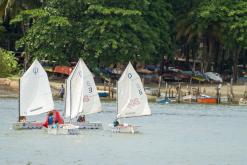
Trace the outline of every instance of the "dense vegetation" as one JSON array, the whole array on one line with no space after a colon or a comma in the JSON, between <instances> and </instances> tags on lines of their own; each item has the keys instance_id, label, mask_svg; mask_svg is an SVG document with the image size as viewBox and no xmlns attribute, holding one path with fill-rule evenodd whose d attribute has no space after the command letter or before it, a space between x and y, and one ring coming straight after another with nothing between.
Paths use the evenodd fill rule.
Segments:
<instances>
[{"instance_id":1,"label":"dense vegetation","mask_svg":"<svg viewBox=\"0 0 247 165\"><path fill-rule=\"evenodd\" d=\"M18 65L15 57L13 52L9 51L7 51L5 50L0 48L0 77L8 76L8 75L17 71Z\"/></svg>"},{"instance_id":2,"label":"dense vegetation","mask_svg":"<svg viewBox=\"0 0 247 165\"><path fill-rule=\"evenodd\" d=\"M190 1L178 0L174 1L168 0L113 0L48 0L0 0L0 15L3 19L0 22L0 45L6 49L20 52L24 51L27 55L25 57L29 59L37 57L41 59L51 60L55 61L59 64L65 64L69 61L75 61L80 57L87 60L92 65L106 65L119 62L124 63L130 60L144 63L157 64L161 62L165 54L172 59L179 55L185 57L188 64L190 59L195 60L202 60L202 71L209 71L214 65L214 70L221 73L227 69L232 71L235 81L237 78L237 65L241 64L245 65L247 61L247 4L246 0L240 0L236 1L228 0L188 0ZM193 69L190 63L187 69Z\"/></svg>"}]
</instances>

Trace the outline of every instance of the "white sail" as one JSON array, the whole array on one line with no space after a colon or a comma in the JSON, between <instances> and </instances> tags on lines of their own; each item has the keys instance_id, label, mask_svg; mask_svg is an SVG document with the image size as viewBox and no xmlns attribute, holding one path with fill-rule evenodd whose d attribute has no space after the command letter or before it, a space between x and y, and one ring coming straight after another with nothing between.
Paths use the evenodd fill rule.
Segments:
<instances>
[{"instance_id":1,"label":"white sail","mask_svg":"<svg viewBox=\"0 0 247 165\"><path fill-rule=\"evenodd\" d=\"M71 77L67 77L69 78L65 80L65 96L64 94L65 98L65 109L64 116L66 117L70 117L70 81ZM72 71L71 75L73 73Z\"/></svg>"},{"instance_id":2,"label":"white sail","mask_svg":"<svg viewBox=\"0 0 247 165\"><path fill-rule=\"evenodd\" d=\"M83 77L82 64L80 60L79 61L68 78L66 82L67 82L66 89L66 108L65 117L75 118L78 114L81 110L82 112L83 104L82 106L83 102L81 101L83 98Z\"/></svg>"},{"instance_id":3,"label":"white sail","mask_svg":"<svg viewBox=\"0 0 247 165\"><path fill-rule=\"evenodd\" d=\"M39 60L35 60L33 63L20 79L20 116L25 116L36 115L50 111L50 110L54 109L54 104L50 87L48 77L45 71L41 65L38 61Z\"/></svg>"},{"instance_id":4,"label":"white sail","mask_svg":"<svg viewBox=\"0 0 247 165\"><path fill-rule=\"evenodd\" d=\"M129 63L124 72L120 78L118 82L118 96L117 94L118 100L118 111L117 118L131 117L138 116L150 115L151 113L148 103L147 97L144 91L144 89L140 78L131 64L132 63Z\"/></svg>"},{"instance_id":5,"label":"white sail","mask_svg":"<svg viewBox=\"0 0 247 165\"><path fill-rule=\"evenodd\" d=\"M77 116L79 113L84 115L89 114L96 113L102 111L101 106L100 100L98 95L95 83L93 77L92 73L89 70L83 60L80 59L73 71L67 80L66 84L66 109L65 116L73 118Z\"/></svg>"},{"instance_id":6,"label":"white sail","mask_svg":"<svg viewBox=\"0 0 247 165\"><path fill-rule=\"evenodd\" d=\"M102 111L100 99L98 94L96 86L94 80L93 75L90 71L86 65L83 60L81 60L83 72L83 82L84 86L83 95L83 109L81 112L81 114L88 115L86 114L91 114L95 113L100 112Z\"/></svg>"}]
</instances>

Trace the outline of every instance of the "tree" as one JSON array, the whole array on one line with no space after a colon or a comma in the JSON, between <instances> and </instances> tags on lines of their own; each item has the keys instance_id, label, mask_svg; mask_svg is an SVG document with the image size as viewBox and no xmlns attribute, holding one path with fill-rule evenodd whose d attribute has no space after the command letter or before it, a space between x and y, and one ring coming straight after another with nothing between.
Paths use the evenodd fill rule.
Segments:
<instances>
[{"instance_id":1,"label":"tree","mask_svg":"<svg viewBox=\"0 0 247 165\"><path fill-rule=\"evenodd\" d=\"M12 73L17 70L18 64L15 57L14 56L13 52L7 51L3 49L0 48L0 77L4 77Z\"/></svg>"},{"instance_id":2,"label":"tree","mask_svg":"<svg viewBox=\"0 0 247 165\"><path fill-rule=\"evenodd\" d=\"M246 38L247 34L246 29L246 18L247 14L246 9L247 2L241 0L237 1L225 0L213 0L211 1L202 1L194 8L183 17L177 22L177 36L180 42L185 45L190 45L196 42L198 52L200 49L199 45L203 45L202 47L203 51L202 56L204 71L207 71L209 68L209 63L214 62L216 67L218 67L219 61L225 60L227 54L233 54L229 57L227 57L232 59L234 78L235 82L237 79L237 64L239 59L239 55L243 49L246 49Z\"/></svg>"},{"instance_id":3,"label":"tree","mask_svg":"<svg viewBox=\"0 0 247 165\"><path fill-rule=\"evenodd\" d=\"M40 9L24 11L11 22L16 23L23 23L32 20L32 25L23 38L17 42L17 48L24 48L27 53L35 57L57 61L61 63L70 60L76 60L79 56L95 64L97 57L106 64L121 62L126 62L130 60L134 60L143 61L152 59L155 56L159 56L165 52L171 52L171 39L169 31L169 22L173 18L169 12L164 12L169 6L162 1L156 1L156 3L150 3L146 0L136 1L129 0L125 1L117 0L114 1L110 0L103 1L99 0L90 0L86 1L82 0L77 1L61 0L52 0L47 2L44 8ZM157 26L161 26L160 30Z\"/></svg>"}]
</instances>

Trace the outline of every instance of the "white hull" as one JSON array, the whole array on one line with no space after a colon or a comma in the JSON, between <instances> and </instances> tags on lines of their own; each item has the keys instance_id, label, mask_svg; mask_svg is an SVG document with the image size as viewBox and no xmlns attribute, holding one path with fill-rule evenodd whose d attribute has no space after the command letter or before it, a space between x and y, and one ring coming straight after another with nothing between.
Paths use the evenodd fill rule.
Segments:
<instances>
[{"instance_id":1,"label":"white hull","mask_svg":"<svg viewBox=\"0 0 247 165\"><path fill-rule=\"evenodd\" d=\"M138 133L139 132L138 128L139 126L130 125L126 124L122 125L114 127L112 125L112 132L117 133L133 133L131 134Z\"/></svg>"},{"instance_id":2,"label":"white hull","mask_svg":"<svg viewBox=\"0 0 247 165\"><path fill-rule=\"evenodd\" d=\"M17 130L30 129L42 129L43 126L41 122L16 122L18 123L13 123L13 129Z\"/></svg>"},{"instance_id":3,"label":"white hull","mask_svg":"<svg viewBox=\"0 0 247 165\"><path fill-rule=\"evenodd\" d=\"M78 135L79 133L79 131L78 126L75 126L71 124L61 124L57 127L59 128L52 128L50 125L47 129L48 134L59 135Z\"/></svg>"},{"instance_id":4,"label":"white hull","mask_svg":"<svg viewBox=\"0 0 247 165\"><path fill-rule=\"evenodd\" d=\"M71 124L78 126L79 126L79 129L103 129L102 123L95 123L91 122L93 123L89 122L76 122Z\"/></svg>"}]
</instances>

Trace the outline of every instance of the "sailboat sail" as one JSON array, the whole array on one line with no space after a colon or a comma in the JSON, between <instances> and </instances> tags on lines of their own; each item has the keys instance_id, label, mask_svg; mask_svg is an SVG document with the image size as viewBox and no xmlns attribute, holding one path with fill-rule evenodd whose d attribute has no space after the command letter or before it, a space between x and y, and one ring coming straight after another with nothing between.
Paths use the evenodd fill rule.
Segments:
<instances>
[{"instance_id":1,"label":"sailboat sail","mask_svg":"<svg viewBox=\"0 0 247 165\"><path fill-rule=\"evenodd\" d=\"M70 75L67 80L66 91L66 110L65 117L75 118L82 109L83 105L82 106L83 102L81 102L82 98L83 84L82 85L83 77L82 65L81 61L79 61Z\"/></svg>"},{"instance_id":2,"label":"sailboat sail","mask_svg":"<svg viewBox=\"0 0 247 165\"><path fill-rule=\"evenodd\" d=\"M41 65L38 61L39 60L35 60L28 70L23 75L20 80L20 116L25 116L36 115L50 111L50 110L54 109L54 104L50 87L48 77L45 71Z\"/></svg>"},{"instance_id":3,"label":"sailboat sail","mask_svg":"<svg viewBox=\"0 0 247 165\"><path fill-rule=\"evenodd\" d=\"M131 64L132 63L129 63L124 72L120 78L118 82L118 96L117 94L118 100L118 111L117 118L131 117L138 116L150 115L151 113L148 103L147 97L144 91L144 89L140 78Z\"/></svg>"},{"instance_id":4,"label":"sailboat sail","mask_svg":"<svg viewBox=\"0 0 247 165\"><path fill-rule=\"evenodd\" d=\"M73 71L67 80L66 84L66 109L65 116L73 118L77 116L79 113L84 115L89 114L96 113L102 111L101 109L101 105L92 73L89 70L83 60L80 59Z\"/></svg>"},{"instance_id":5,"label":"sailboat sail","mask_svg":"<svg viewBox=\"0 0 247 165\"><path fill-rule=\"evenodd\" d=\"M83 84L84 88L83 93L83 111L80 113L85 115L90 114L96 113L102 111L100 99L98 94L97 90L92 73L90 71L86 65L83 60L81 60L82 64L83 74Z\"/></svg>"}]
</instances>

